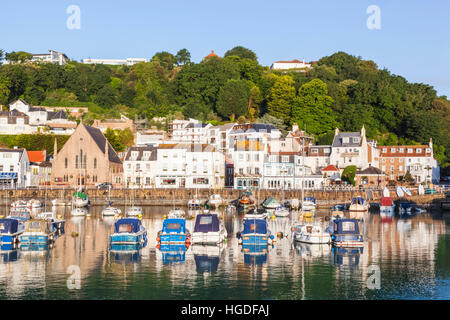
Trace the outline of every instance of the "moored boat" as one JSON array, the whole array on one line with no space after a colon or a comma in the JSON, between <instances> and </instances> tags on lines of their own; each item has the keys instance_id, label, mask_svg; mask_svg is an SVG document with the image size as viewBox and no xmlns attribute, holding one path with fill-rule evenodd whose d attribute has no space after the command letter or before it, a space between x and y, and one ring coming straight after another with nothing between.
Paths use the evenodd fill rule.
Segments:
<instances>
[{"instance_id":1,"label":"moored boat","mask_svg":"<svg viewBox=\"0 0 450 320\"><path fill-rule=\"evenodd\" d=\"M302 211L311 211L316 209L316 199L313 197L304 197L302 205Z\"/></svg>"},{"instance_id":2,"label":"moored boat","mask_svg":"<svg viewBox=\"0 0 450 320\"><path fill-rule=\"evenodd\" d=\"M327 244L331 242L331 237L329 233L322 230L322 226L311 224L301 224L293 227L293 236L294 240L299 242L313 244Z\"/></svg>"},{"instance_id":3,"label":"moored boat","mask_svg":"<svg viewBox=\"0 0 450 320\"><path fill-rule=\"evenodd\" d=\"M168 218L184 218L186 215L185 211L180 208L175 208L171 210L168 215Z\"/></svg>"},{"instance_id":4,"label":"moored boat","mask_svg":"<svg viewBox=\"0 0 450 320\"><path fill-rule=\"evenodd\" d=\"M47 244L53 242L55 238L56 229L51 222L45 219L31 219L25 222L25 229L23 233L19 237L20 243L21 245L40 244Z\"/></svg>"},{"instance_id":5,"label":"moored boat","mask_svg":"<svg viewBox=\"0 0 450 320\"><path fill-rule=\"evenodd\" d=\"M261 208L250 209L244 216L244 219L266 219L267 217L267 213L265 209Z\"/></svg>"},{"instance_id":6,"label":"moored boat","mask_svg":"<svg viewBox=\"0 0 450 320\"><path fill-rule=\"evenodd\" d=\"M286 204L290 209L294 210L298 210L300 207L300 203L299 199L295 198L287 200Z\"/></svg>"},{"instance_id":7,"label":"moored boat","mask_svg":"<svg viewBox=\"0 0 450 320\"><path fill-rule=\"evenodd\" d=\"M110 206L106 206L102 211L102 215L105 216L117 216L121 214L122 213L121 209L114 207Z\"/></svg>"},{"instance_id":8,"label":"moored boat","mask_svg":"<svg viewBox=\"0 0 450 320\"><path fill-rule=\"evenodd\" d=\"M65 220L56 216L56 212L52 212L44 212L39 214L38 217L39 219L43 219L49 221L57 231L58 230L64 231L65 225Z\"/></svg>"},{"instance_id":9,"label":"moored boat","mask_svg":"<svg viewBox=\"0 0 450 320\"><path fill-rule=\"evenodd\" d=\"M358 220L354 219L336 219L332 221L333 225L333 230L331 235L331 239L334 246L339 247L359 247L364 246L363 236L359 233L359 225Z\"/></svg>"},{"instance_id":10,"label":"moored boat","mask_svg":"<svg viewBox=\"0 0 450 320\"><path fill-rule=\"evenodd\" d=\"M76 191L78 192L74 192L72 201L72 205L77 208L83 208L87 206L88 206L89 202L87 195L80 191Z\"/></svg>"},{"instance_id":11,"label":"moored boat","mask_svg":"<svg viewBox=\"0 0 450 320\"><path fill-rule=\"evenodd\" d=\"M411 203L407 201L401 201L399 204L399 213L402 214L406 214L410 215L412 212Z\"/></svg>"},{"instance_id":12,"label":"moored boat","mask_svg":"<svg viewBox=\"0 0 450 320\"><path fill-rule=\"evenodd\" d=\"M350 212L368 212L369 208L369 204L368 203L364 198L360 197L356 197L352 199L349 209Z\"/></svg>"},{"instance_id":13,"label":"moored boat","mask_svg":"<svg viewBox=\"0 0 450 320\"><path fill-rule=\"evenodd\" d=\"M220 195L221 194L214 194L210 196L207 203L208 205L209 206L213 208L217 208L223 205L225 203Z\"/></svg>"},{"instance_id":14,"label":"moored boat","mask_svg":"<svg viewBox=\"0 0 450 320\"><path fill-rule=\"evenodd\" d=\"M274 210L275 209L281 205L279 201L274 198L269 196L263 201L262 206L263 208L267 209L271 210L270 209Z\"/></svg>"},{"instance_id":15,"label":"moored boat","mask_svg":"<svg viewBox=\"0 0 450 320\"><path fill-rule=\"evenodd\" d=\"M390 197L382 197L381 200L380 209L380 213L382 213L386 215L394 215L395 205L392 198Z\"/></svg>"},{"instance_id":16,"label":"moored boat","mask_svg":"<svg viewBox=\"0 0 450 320\"><path fill-rule=\"evenodd\" d=\"M239 244L248 245L265 245L272 244L273 236L268 228L268 224L266 219L244 219L244 227L243 231L239 234Z\"/></svg>"},{"instance_id":17,"label":"moored boat","mask_svg":"<svg viewBox=\"0 0 450 320\"><path fill-rule=\"evenodd\" d=\"M210 213L203 213L196 216L195 226L192 235L192 244L216 244L224 241L227 236L227 232L223 224L216 213L208 212Z\"/></svg>"},{"instance_id":18,"label":"moored boat","mask_svg":"<svg viewBox=\"0 0 450 320\"><path fill-rule=\"evenodd\" d=\"M24 222L18 219L8 218L4 219L0 219L0 244L3 245L8 245L8 244L12 245L16 244L19 240L19 236L24 232L25 226Z\"/></svg>"},{"instance_id":19,"label":"moored boat","mask_svg":"<svg viewBox=\"0 0 450 320\"><path fill-rule=\"evenodd\" d=\"M110 237L110 244L141 244L147 242L147 231L142 224L141 220L134 218L124 218L117 221L114 226L114 233Z\"/></svg>"},{"instance_id":20,"label":"moored boat","mask_svg":"<svg viewBox=\"0 0 450 320\"><path fill-rule=\"evenodd\" d=\"M162 230L158 232L157 240L159 244L163 245L164 244L181 244L190 243L190 236L189 232L186 227L186 220L179 218L168 218L163 221L163 225Z\"/></svg>"},{"instance_id":21,"label":"moored boat","mask_svg":"<svg viewBox=\"0 0 450 320\"><path fill-rule=\"evenodd\" d=\"M289 211L286 207L282 206L278 206L273 212L273 215L277 217L285 217L289 216L290 212Z\"/></svg>"},{"instance_id":22,"label":"moored boat","mask_svg":"<svg viewBox=\"0 0 450 320\"><path fill-rule=\"evenodd\" d=\"M76 217L86 216L88 212L86 208L73 208L75 209L71 210L70 215Z\"/></svg>"}]
</instances>

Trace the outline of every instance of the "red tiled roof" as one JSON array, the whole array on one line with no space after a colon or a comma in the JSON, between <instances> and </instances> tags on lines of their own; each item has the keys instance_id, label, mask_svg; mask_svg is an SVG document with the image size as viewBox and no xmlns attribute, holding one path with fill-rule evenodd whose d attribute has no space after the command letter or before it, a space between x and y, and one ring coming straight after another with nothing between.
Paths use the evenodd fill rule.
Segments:
<instances>
[{"instance_id":1,"label":"red tiled roof","mask_svg":"<svg viewBox=\"0 0 450 320\"><path fill-rule=\"evenodd\" d=\"M335 166L331 164L329 165L323 169L321 170L324 171L339 171L336 166Z\"/></svg>"},{"instance_id":2,"label":"red tiled roof","mask_svg":"<svg viewBox=\"0 0 450 320\"><path fill-rule=\"evenodd\" d=\"M29 157L29 162L42 162L46 160L45 157L45 152L43 151L27 151L28 159Z\"/></svg>"}]
</instances>

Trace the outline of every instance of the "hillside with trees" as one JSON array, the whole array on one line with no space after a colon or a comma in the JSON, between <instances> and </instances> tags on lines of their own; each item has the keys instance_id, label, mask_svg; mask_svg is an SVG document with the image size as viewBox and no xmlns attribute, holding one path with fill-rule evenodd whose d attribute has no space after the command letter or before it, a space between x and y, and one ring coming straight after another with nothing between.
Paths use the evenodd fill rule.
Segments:
<instances>
[{"instance_id":1,"label":"hillside with trees","mask_svg":"<svg viewBox=\"0 0 450 320\"><path fill-rule=\"evenodd\" d=\"M236 47L226 52L223 58L211 56L198 63L191 62L189 50L183 49L174 54L162 51L154 55L150 62L127 66L87 65L72 61L65 66L26 63L28 56L25 52L0 53L0 59L8 57L17 63L0 66L0 104L7 105L20 97L34 105L78 107L89 107L89 112L83 116L83 121L116 117L121 113L133 118L176 117L189 117L214 123L229 121L261 121L272 123L285 130L295 123L315 135L319 143L331 143L335 126L346 131L359 131L364 123L369 138L377 139L380 145L395 144L428 144L429 138L433 138L435 155L446 175L450 174L449 162L450 152L450 102L445 96L439 97L431 85L410 83L403 77L392 74L387 69L379 69L375 62L341 52L322 58L314 63L312 69L306 72L293 71L289 72L275 71L260 65L254 52L244 47Z\"/></svg>"}]
</instances>

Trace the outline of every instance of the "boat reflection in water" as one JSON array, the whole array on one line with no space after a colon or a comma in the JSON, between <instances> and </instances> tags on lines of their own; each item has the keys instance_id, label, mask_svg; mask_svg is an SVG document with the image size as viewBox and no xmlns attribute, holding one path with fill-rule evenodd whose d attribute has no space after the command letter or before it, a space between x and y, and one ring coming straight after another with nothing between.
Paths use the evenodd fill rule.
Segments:
<instances>
[{"instance_id":1,"label":"boat reflection in water","mask_svg":"<svg viewBox=\"0 0 450 320\"><path fill-rule=\"evenodd\" d=\"M1 259L3 262L4 263L17 261L18 257L18 250L16 250L16 245L10 244L2 244L0 247L0 253Z\"/></svg>"},{"instance_id":2,"label":"boat reflection in water","mask_svg":"<svg viewBox=\"0 0 450 320\"><path fill-rule=\"evenodd\" d=\"M331 252L331 247L333 247L329 244L310 244L293 241L294 245L295 251L300 257L309 259L322 257L329 256Z\"/></svg>"},{"instance_id":3,"label":"boat reflection in water","mask_svg":"<svg viewBox=\"0 0 450 320\"><path fill-rule=\"evenodd\" d=\"M35 244L27 244L23 243L25 244L20 244L19 248L21 252L22 253L26 255L28 254L32 254L31 255L35 253L40 254L44 254L51 249L51 246L47 244L43 243Z\"/></svg>"},{"instance_id":4,"label":"boat reflection in water","mask_svg":"<svg viewBox=\"0 0 450 320\"><path fill-rule=\"evenodd\" d=\"M267 261L267 254L269 249L268 245L243 245L242 247L242 251L244 254L244 263L250 265L262 265L266 263Z\"/></svg>"},{"instance_id":5,"label":"boat reflection in water","mask_svg":"<svg viewBox=\"0 0 450 320\"><path fill-rule=\"evenodd\" d=\"M115 262L119 264L126 265L137 263L141 261L141 253L140 249L142 249L146 245L138 244L111 244L110 248L110 252L113 256Z\"/></svg>"},{"instance_id":6,"label":"boat reflection in water","mask_svg":"<svg viewBox=\"0 0 450 320\"><path fill-rule=\"evenodd\" d=\"M341 266L356 267L360 264L359 263L360 257L363 252L363 247L356 248L344 247L334 247L330 250L332 250L332 258L333 264L339 267Z\"/></svg>"},{"instance_id":7,"label":"boat reflection in water","mask_svg":"<svg viewBox=\"0 0 450 320\"><path fill-rule=\"evenodd\" d=\"M191 248L192 253L194 254L194 258L196 265L196 271L201 274L206 273L210 273L217 272L221 254L224 249L223 245L214 246L200 245L193 245Z\"/></svg>"},{"instance_id":8,"label":"boat reflection in water","mask_svg":"<svg viewBox=\"0 0 450 320\"><path fill-rule=\"evenodd\" d=\"M171 264L184 263L185 261L187 248L185 244L161 244L160 246L159 244L159 249L162 254L162 258L163 264Z\"/></svg>"}]
</instances>

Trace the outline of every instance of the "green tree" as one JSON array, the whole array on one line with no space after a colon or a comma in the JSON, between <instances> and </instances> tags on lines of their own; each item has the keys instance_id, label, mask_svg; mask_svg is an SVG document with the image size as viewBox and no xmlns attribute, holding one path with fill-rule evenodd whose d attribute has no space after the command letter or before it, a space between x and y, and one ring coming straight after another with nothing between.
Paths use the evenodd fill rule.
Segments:
<instances>
[{"instance_id":1,"label":"green tree","mask_svg":"<svg viewBox=\"0 0 450 320\"><path fill-rule=\"evenodd\" d=\"M1 76L0 77L0 103L1 105L5 105L7 104L9 99L11 82L8 78Z\"/></svg>"},{"instance_id":2,"label":"green tree","mask_svg":"<svg viewBox=\"0 0 450 320\"><path fill-rule=\"evenodd\" d=\"M152 58L151 61L158 61L162 67L168 70L172 70L177 61L176 57L172 54L168 52L164 51L156 53Z\"/></svg>"},{"instance_id":3,"label":"green tree","mask_svg":"<svg viewBox=\"0 0 450 320\"><path fill-rule=\"evenodd\" d=\"M190 62L191 60L191 55L190 53L186 48L179 50L175 56L176 62L179 65L184 65Z\"/></svg>"},{"instance_id":4,"label":"green tree","mask_svg":"<svg viewBox=\"0 0 450 320\"><path fill-rule=\"evenodd\" d=\"M105 133L105 137L117 153L125 150L125 146L121 141L118 131L107 128L106 132Z\"/></svg>"},{"instance_id":5,"label":"green tree","mask_svg":"<svg viewBox=\"0 0 450 320\"><path fill-rule=\"evenodd\" d=\"M117 102L114 89L108 84L103 87L103 88L99 90L95 98L94 102L101 106L101 107L108 108L112 108L116 103Z\"/></svg>"},{"instance_id":6,"label":"green tree","mask_svg":"<svg viewBox=\"0 0 450 320\"><path fill-rule=\"evenodd\" d=\"M232 120L247 113L248 109L250 94L250 89L248 84L246 80L241 80L229 79L225 84L220 90L218 95L216 108L218 113L224 118L228 118Z\"/></svg>"},{"instance_id":7,"label":"green tree","mask_svg":"<svg viewBox=\"0 0 450 320\"><path fill-rule=\"evenodd\" d=\"M255 53L251 50L241 46L237 46L232 49L227 51L224 56L225 57L234 56L238 56L238 57L252 60L257 61L257 57Z\"/></svg>"},{"instance_id":8,"label":"green tree","mask_svg":"<svg viewBox=\"0 0 450 320\"><path fill-rule=\"evenodd\" d=\"M314 79L309 82L304 84L299 90L298 97L294 99L292 111L292 121L297 123L300 127L306 127L308 132L315 134L320 134L328 132L334 129L337 125L331 106L333 102L332 98L326 94L328 93L326 84L322 81L318 79Z\"/></svg>"},{"instance_id":9,"label":"green tree","mask_svg":"<svg viewBox=\"0 0 450 320\"><path fill-rule=\"evenodd\" d=\"M287 130L287 127L285 123L282 119L277 118L266 113L265 115L260 118L257 119L257 122L260 123L266 124L270 124L274 126L280 130L283 134L286 134Z\"/></svg>"},{"instance_id":10,"label":"green tree","mask_svg":"<svg viewBox=\"0 0 450 320\"><path fill-rule=\"evenodd\" d=\"M342 180L342 181L346 181L354 186L355 186L355 176L357 168L357 167L353 165L351 166L347 166L344 170L341 176Z\"/></svg>"},{"instance_id":11,"label":"green tree","mask_svg":"<svg viewBox=\"0 0 450 320\"><path fill-rule=\"evenodd\" d=\"M275 81L269 93L267 107L268 105L268 113L273 116L282 119L285 123L289 123L291 116L291 110L295 95L294 81L291 76L279 76L273 75Z\"/></svg>"}]
</instances>

